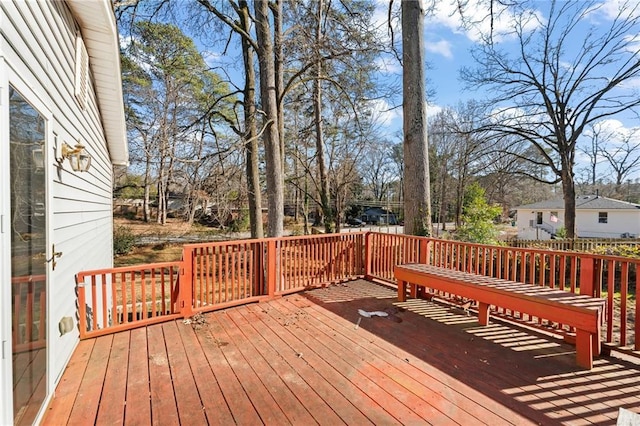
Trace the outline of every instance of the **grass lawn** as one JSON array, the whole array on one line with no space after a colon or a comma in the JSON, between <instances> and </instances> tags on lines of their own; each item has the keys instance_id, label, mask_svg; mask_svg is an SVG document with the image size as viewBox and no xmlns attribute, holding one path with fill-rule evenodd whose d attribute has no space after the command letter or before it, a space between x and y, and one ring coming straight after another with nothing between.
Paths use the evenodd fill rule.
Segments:
<instances>
[{"instance_id":1,"label":"grass lawn","mask_svg":"<svg viewBox=\"0 0 640 426\"><path fill-rule=\"evenodd\" d=\"M118 256L114 259L114 267L125 266L140 264L143 264L165 262L178 261L182 258L182 244L162 244L142 246L135 247L129 254Z\"/></svg>"}]
</instances>

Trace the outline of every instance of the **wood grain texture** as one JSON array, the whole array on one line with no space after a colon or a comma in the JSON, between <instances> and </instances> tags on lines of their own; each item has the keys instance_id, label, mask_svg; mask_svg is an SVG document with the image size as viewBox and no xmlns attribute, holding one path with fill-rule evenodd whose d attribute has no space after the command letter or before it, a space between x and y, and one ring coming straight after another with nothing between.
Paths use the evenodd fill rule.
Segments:
<instances>
[{"instance_id":1,"label":"wood grain texture","mask_svg":"<svg viewBox=\"0 0 640 426\"><path fill-rule=\"evenodd\" d=\"M466 424L510 425L607 424L615 422L619 406L640 412L639 365L621 359L596 358L591 372L575 367L573 348L559 340L525 327L496 320L484 328L478 325L477 318L449 305L420 299L397 303L395 290L361 280L288 296L268 302L246 305L206 314L202 324L171 321L82 342L63 377L43 424L77 423L79 413L83 413L83 424L100 423L99 415L116 407L112 423L121 423L122 386L125 382L124 424L327 424ZM388 312L388 317L360 317L358 310ZM120 357L128 344L128 359ZM126 368L126 382L122 378L121 368Z\"/></svg>"}]
</instances>

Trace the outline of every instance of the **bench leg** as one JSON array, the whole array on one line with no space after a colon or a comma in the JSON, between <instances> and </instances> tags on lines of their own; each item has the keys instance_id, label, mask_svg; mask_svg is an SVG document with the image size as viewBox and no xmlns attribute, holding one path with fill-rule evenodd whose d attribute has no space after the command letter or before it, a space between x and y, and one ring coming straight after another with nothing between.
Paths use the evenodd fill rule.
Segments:
<instances>
[{"instance_id":1,"label":"bench leg","mask_svg":"<svg viewBox=\"0 0 640 426\"><path fill-rule=\"evenodd\" d=\"M401 302L405 302L406 300L406 281L400 280L398 280L398 301Z\"/></svg>"},{"instance_id":2,"label":"bench leg","mask_svg":"<svg viewBox=\"0 0 640 426\"><path fill-rule=\"evenodd\" d=\"M479 320L479 324L485 326L489 324L490 310L489 311L490 305L482 302L479 302L478 313Z\"/></svg>"},{"instance_id":3,"label":"bench leg","mask_svg":"<svg viewBox=\"0 0 640 426\"><path fill-rule=\"evenodd\" d=\"M411 283L410 282L409 289L409 293L412 298L418 298L418 293L419 287L417 284Z\"/></svg>"},{"instance_id":4,"label":"bench leg","mask_svg":"<svg viewBox=\"0 0 640 426\"><path fill-rule=\"evenodd\" d=\"M577 329L576 332L576 359L578 366L582 367L589 370L593 368L593 362L594 344L593 340L600 340L594 337L591 333L586 331Z\"/></svg>"}]
</instances>

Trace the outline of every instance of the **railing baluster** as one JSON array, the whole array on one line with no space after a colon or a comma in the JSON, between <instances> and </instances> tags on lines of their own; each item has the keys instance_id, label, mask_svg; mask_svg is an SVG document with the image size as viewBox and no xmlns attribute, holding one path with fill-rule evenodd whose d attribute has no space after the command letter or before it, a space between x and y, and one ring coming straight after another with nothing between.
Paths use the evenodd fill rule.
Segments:
<instances>
[{"instance_id":1,"label":"railing baluster","mask_svg":"<svg viewBox=\"0 0 640 426\"><path fill-rule=\"evenodd\" d=\"M627 299L629 271L629 262L626 261L621 263L620 295L621 293L620 306L620 345L624 347L627 345Z\"/></svg>"},{"instance_id":2,"label":"railing baluster","mask_svg":"<svg viewBox=\"0 0 640 426\"><path fill-rule=\"evenodd\" d=\"M613 342L613 330L614 312L613 308L614 288L614 276L615 272L616 262L611 260L607 262L607 304L607 342Z\"/></svg>"}]
</instances>

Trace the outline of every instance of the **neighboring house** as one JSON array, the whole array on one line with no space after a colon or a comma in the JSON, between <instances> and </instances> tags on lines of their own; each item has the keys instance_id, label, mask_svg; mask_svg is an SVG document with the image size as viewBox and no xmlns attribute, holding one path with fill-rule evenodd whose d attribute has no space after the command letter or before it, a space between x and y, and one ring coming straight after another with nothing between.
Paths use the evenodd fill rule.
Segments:
<instances>
[{"instance_id":1,"label":"neighboring house","mask_svg":"<svg viewBox=\"0 0 640 426\"><path fill-rule=\"evenodd\" d=\"M78 341L75 273L83 270L112 267L113 236L112 197L113 165L127 165L128 156L120 71L118 37L110 0L38 0L2 0L0 4L0 219L0 296L2 359L0 366L0 424L30 424L38 422Z\"/></svg>"},{"instance_id":2,"label":"neighboring house","mask_svg":"<svg viewBox=\"0 0 640 426\"><path fill-rule=\"evenodd\" d=\"M380 225L397 225L398 223L397 216L390 210L385 209L380 207L369 207L364 210L360 218L364 222L369 224Z\"/></svg>"},{"instance_id":3,"label":"neighboring house","mask_svg":"<svg viewBox=\"0 0 640 426\"><path fill-rule=\"evenodd\" d=\"M580 238L610 238L633 237L640 235L640 205L595 195L582 195L576 197L576 236ZM555 199L516 207L518 239L538 239L542 240L554 237L559 229L564 227L564 199Z\"/></svg>"}]
</instances>

